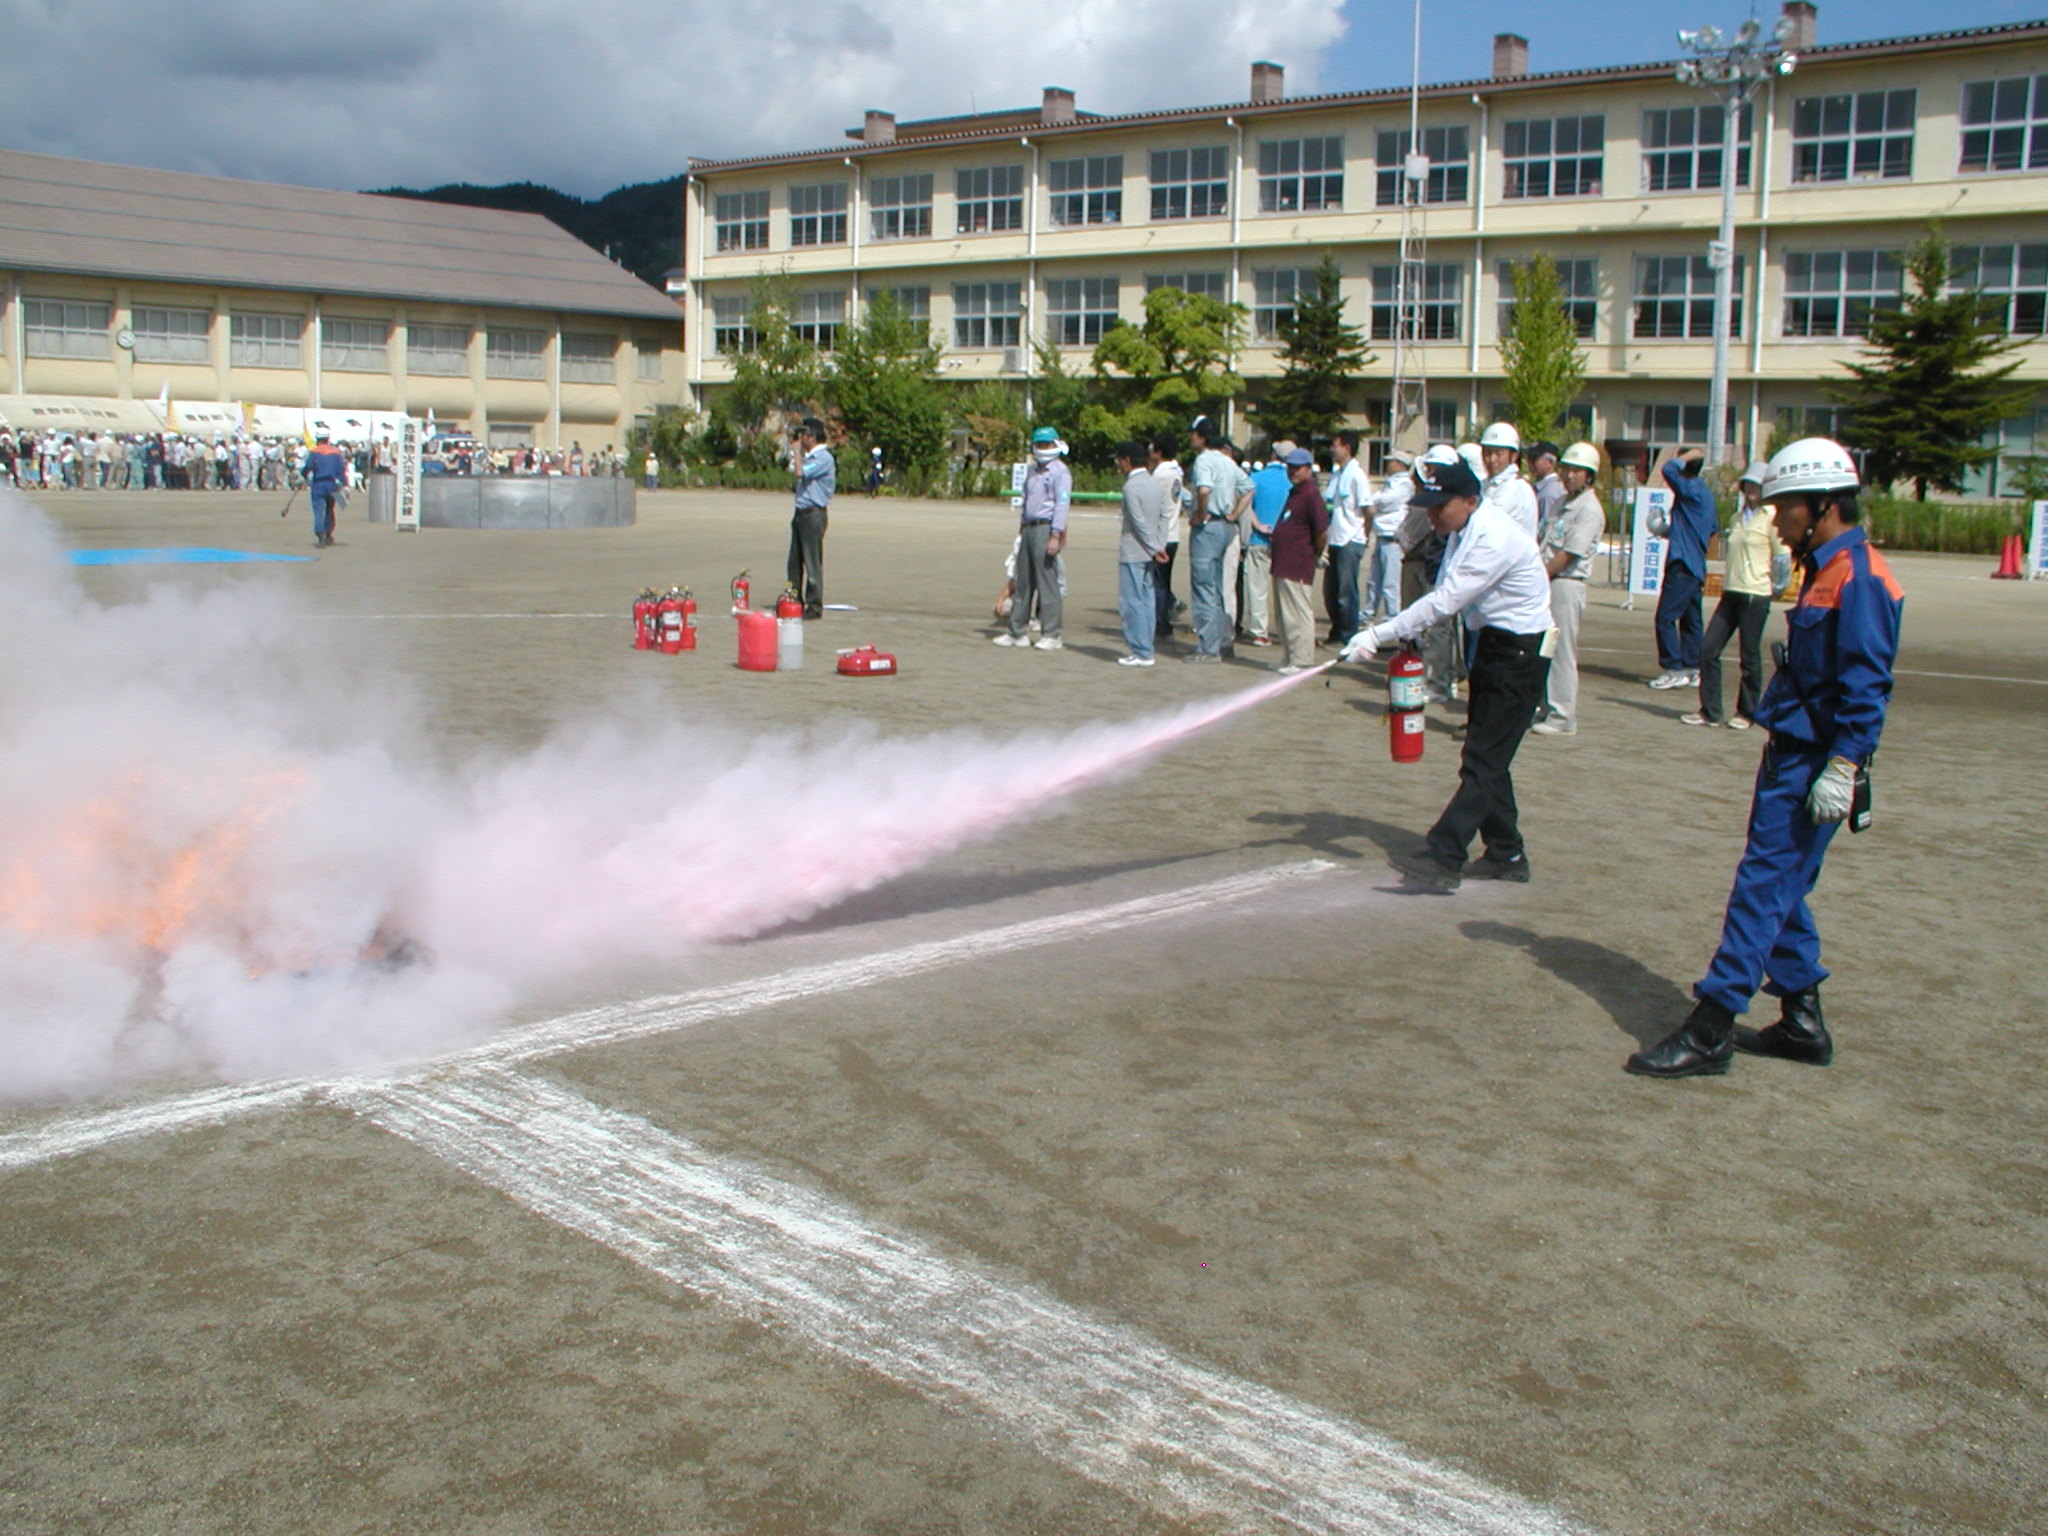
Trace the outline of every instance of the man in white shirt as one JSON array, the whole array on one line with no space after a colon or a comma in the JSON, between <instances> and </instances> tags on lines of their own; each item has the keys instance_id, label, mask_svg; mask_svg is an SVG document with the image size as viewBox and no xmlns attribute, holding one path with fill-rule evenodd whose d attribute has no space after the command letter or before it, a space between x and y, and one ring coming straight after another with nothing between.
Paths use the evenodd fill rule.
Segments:
<instances>
[{"instance_id":1,"label":"man in white shirt","mask_svg":"<svg viewBox=\"0 0 2048 1536\"><path fill-rule=\"evenodd\" d=\"M1149 446L1147 470L1160 482L1170 521L1167 545L1167 560L1154 569L1158 611L1157 639L1170 638L1176 600L1171 589L1174 569L1181 541L1185 503L1185 479L1183 469L1176 455L1178 445L1171 434L1156 435Z\"/></svg>"},{"instance_id":2,"label":"man in white shirt","mask_svg":"<svg viewBox=\"0 0 2048 1536\"><path fill-rule=\"evenodd\" d=\"M1475 640L1470 678L1470 702L1458 789L1428 834L1425 848L1390 861L1411 880L1441 889L1457 888L1465 875L1527 883L1529 877L1510 769L1542 698L1549 666L1550 584L1537 543L1499 510L1482 503L1482 487L1466 466L1457 462L1437 469L1432 483L1417 488L1410 505L1426 510L1433 528L1452 540L1434 588L1392 619L1361 630L1344 650L1345 659L1366 660L1382 647L1412 641L1437 622L1461 611ZM1484 840L1484 857L1468 862L1468 849L1475 832Z\"/></svg>"},{"instance_id":3,"label":"man in white shirt","mask_svg":"<svg viewBox=\"0 0 2048 1536\"><path fill-rule=\"evenodd\" d=\"M1522 478L1518 464L1521 445L1518 430L1512 423L1497 422L1487 427L1480 440L1479 446L1485 474L1482 496L1487 505L1503 512L1534 541L1537 537L1540 524L1538 502L1534 489Z\"/></svg>"},{"instance_id":4,"label":"man in white shirt","mask_svg":"<svg viewBox=\"0 0 2048 1536\"><path fill-rule=\"evenodd\" d=\"M1369 574L1362 597L1366 619L1390 618L1401 609L1400 588L1404 551L1399 537L1414 487L1410 455L1403 449L1390 449L1384 458L1388 469L1380 490L1372 499L1372 545Z\"/></svg>"},{"instance_id":5,"label":"man in white shirt","mask_svg":"<svg viewBox=\"0 0 2048 1536\"><path fill-rule=\"evenodd\" d=\"M1355 633L1360 624L1359 572L1367 544L1366 510L1370 503L1370 487L1363 465L1357 461L1358 432L1348 429L1339 431L1332 442L1333 469L1326 498L1330 522L1323 590L1325 611L1330 623L1328 643L1340 647Z\"/></svg>"}]
</instances>

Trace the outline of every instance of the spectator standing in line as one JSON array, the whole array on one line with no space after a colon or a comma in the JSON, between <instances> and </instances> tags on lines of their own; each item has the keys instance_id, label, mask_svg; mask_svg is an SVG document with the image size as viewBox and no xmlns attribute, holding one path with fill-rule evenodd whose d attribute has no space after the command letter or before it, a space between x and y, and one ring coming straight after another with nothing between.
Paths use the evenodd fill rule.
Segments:
<instances>
[{"instance_id":1,"label":"spectator standing in line","mask_svg":"<svg viewBox=\"0 0 2048 1536\"><path fill-rule=\"evenodd\" d=\"M1162 640L1170 638L1176 610L1183 608L1173 596L1172 581L1183 532L1185 507L1185 479L1183 469L1176 455L1178 446L1171 434L1160 434L1151 441L1148 453L1148 467L1164 485L1170 522L1167 562L1153 573L1157 583L1158 623L1156 638Z\"/></svg>"},{"instance_id":2,"label":"spectator standing in line","mask_svg":"<svg viewBox=\"0 0 2048 1536\"><path fill-rule=\"evenodd\" d=\"M795 497L787 569L788 583L801 599L806 620L823 618L823 545L828 523L828 508L836 489L836 461L827 443L824 423L815 416L802 419L795 441L799 457L794 484Z\"/></svg>"},{"instance_id":3,"label":"spectator standing in line","mask_svg":"<svg viewBox=\"0 0 2048 1536\"><path fill-rule=\"evenodd\" d=\"M1218 664L1232 636L1224 596L1224 575L1227 553L1236 544L1243 499L1240 492L1241 470L1223 449L1221 434L1209 417L1199 417L1188 434L1196 453L1190 484L1193 500L1189 515L1191 606L1197 648L1182 659L1189 662Z\"/></svg>"},{"instance_id":4,"label":"spectator standing in line","mask_svg":"<svg viewBox=\"0 0 2048 1536\"><path fill-rule=\"evenodd\" d=\"M1573 444L1560 458L1561 484L1567 496L1546 519L1539 547L1549 579L1550 610L1557 637L1546 684L1547 715L1532 728L1539 735L1573 735L1578 724L1578 638L1586 597L1586 575L1605 529L1605 514L1594 486L1600 463L1598 451L1589 441Z\"/></svg>"},{"instance_id":5,"label":"spectator standing in line","mask_svg":"<svg viewBox=\"0 0 2048 1536\"><path fill-rule=\"evenodd\" d=\"M1521 445L1518 429L1511 423L1497 422L1488 426L1480 438L1479 452L1483 467L1483 498L1487 504L1503 512L1534 541L1539 531L1538 501L1533 488L1522 477L1518 463Z\"/></svg>"},{"instance_id":6,"label":"spectator standing in line","mask_svg":"<svg viewBox=\"0 0 2048 1536\"><path fill-rule=\"evenodd\" d=\"M1071 472L1062 459L1063 445L1055 428L1043 425L1033 432L1021 499L1018 545L1014 553L1013 585L1008 630L995 636L996 645L1019 647L1032 646L1027 631L1036 602L1041 633L1035 648L1045 651L1062 650L1062 593L1058 560L1066 538L1072 483Z\"/></svg>"},{"instance_id":7,"label":"spectator standing in line","mask_svg":"<svg viewBox=\"0 0 2048 1536\"><path fill-rule=\"evenodd\" d=\"M1329 524L1327 508L1317 480L1314 458L1306 449L1296 447L1284 459L1291 483L1290 493L1272 535L1272 573L1285 653L1277 670L1283 675L1295 675L1313 664L1317 630L1313 604L1314 575L1326 548Z\"/></svg>"},{"instance_id":8,"label":"spectator standing in line","mask_svg":"<svg viewBox=\"0 0 2048 1536\"><path fill-rule=\"evenodd\" d=\"M651 445L645 455L643 463L644 487L650 491L657 489L659 482L659 459Z\"/></svg>"},{"instance_id":9,"label":"spectator standing in line","mask_svg":"<svg viewBox=\"0 0 2048 1536\"><path fill-rule=\"evenodd\" d=\"M878 497L884 478L883 455L879 445L871 445L866 477L866 489L870 499Z\"/></svg>"},{"instance_id":10,"label":"spectator standing in line","mask_svg":"<svg viewBox=\"0 0 2048 1536\"><path fill-rule=\"evenodd\" d=\"M1704 451L1691 447L1663 465L1662 474L1673 494L1669 535L1656 612L1655 629L1662 672L1647 685L1659 689L1699 685L1703 595L1707 545L1718 529L1713 493L1702 477Z\"/></svg>"},{"instance_id":11,"label":"spectator standing in line","mask_svg":"<svg viewBox=\"0 0 2048 1536\"><path fill-rule=\"evenodd\" d=\"M1243 631L1249 645L1263 648L1273 646L1272 613L1271 537L1293 486L1284 460L1297 446L1290 440L1282 439L1269 444L1269 460L1249 476L1252 502L1245 516L1247 536L1244 560Z\"/></svg>"},{"instance_id":12,"label":"spectator standing in line","mask_svg":"<svg viewBox=\"0 0 2048 1536\"><path fill-rule=\"evenodd\" d=\"M1230 461L1235 475L1232 504L1237 509L1233 537L1226 547L1222 577L1228 643L1233 648L1240 633L1241 583L1244 550L1250 530L1251 477L1244 464L1242 450L1226 439L1219 444Z\"/></svg>"},{"instance_id":13,"label":"spectator standing in line","mask_svg":"<svg viewBox=\"0 0 2048 1536\"><path fill-rule=\"evenodd\" d=\"M1326 642L1336 647L1347 642L1360 626L1359 574L1367 546L1368 532L1365 520L1372 499L1364 466L1357 460L1358 432L1345 428L1336 434L1332 446L1333 470L1328 487L1329 537L1323 584L1324 611L1331 625Z\"/></svg>"},{"instance_id":14,"label":"spectator standing in line","mask_svg":"<svg viewBox=\"0 0 2048 1536\"><path fill-rule=\"evenodd\" d=\"M1390 449L1385 457L1387 469L1380 491L1372 497L1369 573L1363 587L1361 602L1366 620L1390 617L1400 610L1402 550L1400 534L1414 486L1410 455L1403 449Z\"/></svg>"},{"instance_id":15,"label":"spectator standing in line","mask_svg":"<svg viewBox=\"0 0 2048 1536\"><path fill-rule=\"evenodd\" d=\"M1165 501L1165 486L1152 470L1152 455L1146 444L1134 441L1123 444L1114 452L1118 469L1124 474L1119 547L1119 614L1127 651L1118 664L1130 667L1155 666L1155 636L1158 612L1154 570L1168 560L1167 536L1171 528L1171 514Z\"/></svg>"},{"instance_id":16,"label":"spectator standing in line","mask_svg":"<svg viewBox=\"0 0 2048 1536\"><path fill-rule=\"evenodd\" d=\"M1699 710L1680 716L1683 724L1708 726L1724 724L1742 730L1751 726L1762 690L1762 646L1772 595L1789 581L1790 556L1760 498L1767 465L1752 462L1739 481L1739 506L1724 539L1725 567L1723 591L1702 641ZM1739 637L1740 679L1736 711L1731 717L1723 714L1721 657L1731 636Z\"/></svg>"},{"instance_id":17,"label":"spectator standing in line","mask_svg":"<svg viewBox=\"0 0 2048 1536\"><path fill-rule=\"evenodd\" d=\"M1471 876L1527 883L1529 875L1511 774L1511 763L1542 699L1548 667L1550 587L1536 543L1501 509L1483 503L1481 484L1462 463L1442 466L1431 485L1418 488L1410 504L1422 508L1451 543L1436 587L1393 619L1361 630L1345 649L1345 659L1368 660L1380 647L1411 640L1455 613L1465 612L1476 640L1467 735L1462 749L1458 788L1418 851L1391 860L1410 880L1448 890ZM1484 841L1484 857L1467 861L1474 834Z\"/></svg>"},{"instance_id":18,"label":"spectator standing in line","mask_svg":"<svg viewBox=\"0 0 2048 1536\"><path fill-rule=\"evenodd\" d=\"M1539 531L1548 525L1567 498L1568 492L1560 474L1560 451L1557 444L1540 439L1528 449L1526 456L1527 476L1536 498Z\"/></svg>"}]
</instances>

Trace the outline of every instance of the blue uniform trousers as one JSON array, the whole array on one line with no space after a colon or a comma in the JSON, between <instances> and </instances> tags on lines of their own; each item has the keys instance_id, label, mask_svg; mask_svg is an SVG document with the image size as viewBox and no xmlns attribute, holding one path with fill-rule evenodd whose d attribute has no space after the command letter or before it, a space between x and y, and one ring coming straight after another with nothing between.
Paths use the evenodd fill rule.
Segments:
<instances>
[{"instance_id":1,"label":"blue uniform trousers","mask_svg":"<svg viewBox=\"0 0 2048 1536\"><path fill-rule=\"evenodd\" d=\"M310 496L315 536L322 539L331 537L334 526L334 499L340 487L315 481L310 487Z\"/></svg>"},{"instance_id":2,"label":"blue uniform trousers","mask_svg":"<svg viewBox=\"0 0 2048 1536\"><path fill-rule=\"evenodd\" d=\"M1655 618L1655 630L1660 664L1666 672L1690 672L1700 670L1701 662L1703 576L1683 565L1667 561L1662 576Z\"/></svg>"},{"instance_id":3,"label":"blue uniform trousers","mask_svg":"<svg viewBox=\"0 0 2048 1536\"><path fill-rule=\"evenodd\" d=\"M1756 782L1745 849L1728 903L1720 943L1704 977L1694 988L1695 996L1720 1004L1734 1014L1745 1013L1758 987L1778 997L1817 986L1828 974L1821 963L1818 933L1806 898L1816 882L1826 850L1840 823L1815 824L1806 808L1807 793L1828 759L1823 750L1772 745L1766 749Z\"/></svg>"}]
</instances>

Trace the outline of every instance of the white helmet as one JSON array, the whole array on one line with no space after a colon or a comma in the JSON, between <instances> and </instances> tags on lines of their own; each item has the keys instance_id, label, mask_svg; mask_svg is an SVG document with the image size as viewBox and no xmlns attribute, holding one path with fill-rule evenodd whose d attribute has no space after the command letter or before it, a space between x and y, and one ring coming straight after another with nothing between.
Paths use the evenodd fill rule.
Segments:
<instances>
[{"instance_id":1,"label":"white helmet","mask_svg":"<svg viewBox=\"0 0 2048 1536\"><path fill-rule=\"evenodd\" d=\"M1459 457L1463 459L1476 477L1483 482L1489 478L1489 472L1484 464L1480 444L1466 443L1458 445L1456 451Z\"/></svg>"},{"instance_id":2,"label":"white helmet","mask_svg":"<svg viewBox=\"0 0 2048 1536\"><path fill-rule=\"evenodd\" d=\"M1748 465L1739 477L1738 483L1754 484L1761 487L1765 482L1769 466L1762 461L1754 461Z\"/></svg>"},{"instance_id":3,"label":"white helmet","mask_svg":"<svg viewBox=\"0 0 2048 1536\"><path fill-rule=\"evenodd\" d=\"M1601 467L1599 450L1591 442L1582 441L1571 444L1559 458L1559 467L1577 467L1597 475Z\"/></svg>"},{"instance_id":4,"label":"white helmet","mask_svg":"<svg viewBox=\"0 0 2048 1536\"><path fill-rule=\"evenodd\" d=\"M1853 458L1839 443L1826 438L1812 437L1796 441L1774 455L1765 469L1762 484L1762 499L1767 502L1786 495L1853 492L1860 488L1860 479Z\"/></svg>"},{"instance_id":5,"label":"white helmet","mask_svg":"<svg viewBox=\"0 0 2048 1536\"><path fill-rule=\"evenodd\" d=\"M1519 453L1522 446L1518 431L1514 423L1496 422L1486 427L1479 441L1481 447L1508 448Z\"/></svg>"}]
</instances>

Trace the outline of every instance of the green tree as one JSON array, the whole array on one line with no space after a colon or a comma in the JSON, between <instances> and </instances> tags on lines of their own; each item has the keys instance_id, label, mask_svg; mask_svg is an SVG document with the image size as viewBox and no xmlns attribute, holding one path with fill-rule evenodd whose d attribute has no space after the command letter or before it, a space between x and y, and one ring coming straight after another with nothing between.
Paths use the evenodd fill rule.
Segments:
<instances>
[{"instance_id":1,"label":"green tree","mask_svg":"<svg viewBox=\"0 0 2048 1536\"><path fill-rule=\"evenodd\" d=\"M1217 409L1242 389L1242 380L1232 366L1243 341L1245 307L1165 286L1147 293L1143 326L1118 323L1105 334L1093 352L1092 365L1099 386L1094 397L1081 408L1075 431L1089 445L1146 437L1187 424L1196 414Z\"/></svg>"},{"instance_id":2,"label":"green tree","mask_svg":"<svg viewBox=\"0 0 2048 1536\"><path fill-rule=\"evenodd\" d=\"M818 348L795 331L796 286L785 273L757 277L750 287L749 344L733 357L734 381L718 396L723 416L740 442L742 456L764 435L778 446L791 420L816 409L823 393L824 373Z\"/></svg>"},{"instance_id":3,"label":"green tree","mask_svg":"<svg viewBox=\"0 0 2048 1536\"><path fill-rule=\"evenodd\" d=\"M929 325L907 316L893 295L883 292L874 296L860 325L842 329L827 389L851 440L880 447L888 466L928 473L944 464L950 441L949 393L939 377L941 350L932 337Z\"/></svg>"},{"instance_id":4,"label":"green tree","mask_svg":"<svg viewBox=\"0 0 2048 1536\"><path fill-rule=\"evenodd\" d=\"M2003 302L1972 288L1950 290L1951 259L1938 229L1933 228L1901 258L1910 282L1898 309L1870 313L1863 361L1846 364L1854 381L1831 391L1851 410L1846 435L1851 445L1866 451L1868 476L1875 485L1910 479L1923 502L1930 487L1960 492L1964 474L1998 455L1982 438L2003 419L2020 412L2032 395L2032 388L2004 383L2020 364L2015 360L1992 366L2021 343L2005 335Z\"/></svg>"},{"instance_id":5,"label":"green tree","mask_svg":"<svg viewBox=\"0 0 2048 1536\"><path fill-rule=\"evenodd\" d=\"M1291 437L1303 443L1332 436L1347 415L1352 379L1375 360L1360 329L1345 323L1339 268L1327 253L1316 271L1313 293L1297 296L1291 316L1278 327L1283 373L1270 388L1258 415L1261 426L1269 437Z\"/></svg>"},{"instance_id":6,"label":"green tree","mask_svg":"<svg viewBox=\"0 0 2048 1536\"><path fill-rule=\"evenodd\" d=\"M1511 264L1511 282L1515 301L1500 341L1505 387L1518 430L1524 442L1550 438L1563 431L1567 412L1583 385L1587 363L1553 258L1541 253L1530 261Z\"/></svg>"},{"instance_id":7,"label":"green tree","mask_svg":"<svg viewBox=\"0 0 2048 1536\"><path fill-rule=\"evenodd\" d=\"M1117 441L1105 431L1090 432L1084 427L1083 416L1099 384L1085 376L1068 373L1058 349L1042 342L1035 347L1036 370L1031 385L1032 406L1031 425L1052 425L1069 444L1077 461L1104 464Z\"/></svg>"},{"instance_id":8,"label":"green tree","mask_svg":"<svg viewBox=\"0 0 2048 1536\"><path fill-rule=\"evenodd\" d=\"M1023 458L1029 426L1021 394L1012 384L998 380L984 380L963 391L956 400L958 419L965 430L968 456L978 468L989 464L1005 465Z\"/></svg>"},{"instance_id":9,"label":"green tree","mask_svg":"<svg viewBox=\"0 0 2048 1536\"><path fill-rule=\"evenodd\" d=\"M641 460L651 447L663 471L675 471L691 460L697 441L697 414L686 405L664 405L658 407L651 418L634 426L628 433L627 447L633 478L639 478Z\"/></svg>"}]
</instances>

